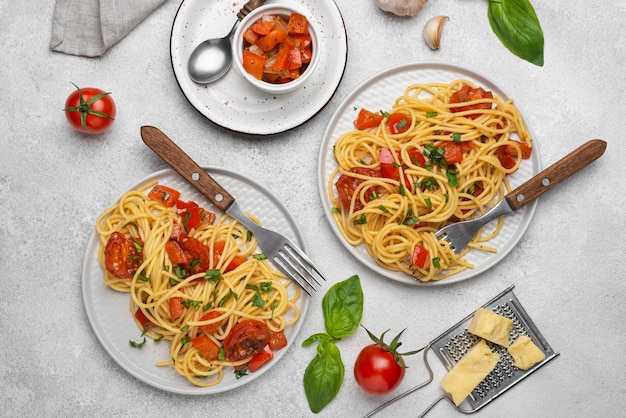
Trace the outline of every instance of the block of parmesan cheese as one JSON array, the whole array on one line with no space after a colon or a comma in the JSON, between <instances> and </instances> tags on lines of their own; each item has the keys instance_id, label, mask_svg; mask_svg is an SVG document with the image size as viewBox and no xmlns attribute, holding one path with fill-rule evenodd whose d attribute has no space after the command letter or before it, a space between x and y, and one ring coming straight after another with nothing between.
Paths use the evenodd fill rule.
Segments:
<instances>
[{"instance_id":1,"label":"block of parmesan cheese","mask_svg":"<svg viewBox=\"0 0 626 418\"><path fill-rule=\"evenodd\" d=\"M515 366L522 370L527 370L535 364L541 361L545 358L545 354L536 346L528 336L519 336L508 349L509 354L513 357L514 363Z\"/></svg>"},{"instance_id":2,"label":"block of parmesan cheese","mask_svg":"<svg viewBox=\"0 0 626 418\"><path fill-rule=\"evenodd\" d=\"M457 364L455 364L442 380L441 385L444 390L452 395L453 401L457 406L464 400L495 367L500 358L500 355L491 351L484 339L480 340L469 352L465 354Z\"/></svg>"},{"instance_id":3,"label":"block of parmesan cheese","mask_svg":"<svg viewBox=\"0 0 626 418\"><path fill-rule=\"evenodd\" d=\"M509 347L509 334L513 324L513 321L484 308L477 309L468 329L468 332L504 347Z\"/></svg>"}]
</instances>

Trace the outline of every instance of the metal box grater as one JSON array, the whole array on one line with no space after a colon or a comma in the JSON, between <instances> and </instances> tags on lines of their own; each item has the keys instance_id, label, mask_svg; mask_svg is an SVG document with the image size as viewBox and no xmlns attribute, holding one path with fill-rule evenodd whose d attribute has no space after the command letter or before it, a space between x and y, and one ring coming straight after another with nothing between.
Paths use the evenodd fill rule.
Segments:
<instances>
[{"instance_id":1,"label":"metal box grater","mask_svg":"<svg viewBox=\"0 0 626 418\"><path fill-rule=\"evenodd\" d=\"M527 370L521 370L513 365L513 359L506 348L490 342L486 342L492 351L501 355L500 359L494 368L487 376L458 407L453 403L450 395L446 394L441 396L428 406L420 416L424 415L441 400L445 399L458 410L465 413L472 413L478 410L496 398L558 355L547 342L527 313L513 292L514 286L511 286L481 307L492 311L513 321L513 325L509 335L510 344L519 336L527 335L544 354L545 358ZM370 413L368 417L374 414L390 404L423 387L432 381L434 376L427 359L427 352L431 348L449 371L480 339L467 331L475 312L473 312L465 318L433 340L424 349L424 361L430 376L427 381L397 396ZM460 408L465 404L470 405L469 409Z\"/></svg>"}]
</instances>

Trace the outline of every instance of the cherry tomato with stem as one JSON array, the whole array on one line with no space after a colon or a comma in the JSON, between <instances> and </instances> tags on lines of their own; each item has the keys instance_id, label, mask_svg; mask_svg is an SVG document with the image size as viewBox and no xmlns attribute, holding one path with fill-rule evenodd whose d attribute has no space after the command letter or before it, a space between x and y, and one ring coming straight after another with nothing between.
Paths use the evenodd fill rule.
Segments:
<instances>
[{"instance_id":1,"label":"cherry tomato with stem","mask_svg":"<svg viewBox=\"0 0 626 418\"><path fill-rule=\"evenodd\" d=\"M116 115L116 106L114 101L109 92L106 92L98 88L86 87L88 88L80 88L72 83L76 87L76 91L72 92L66 100L64 111L69 124L77 131L89 134L98 134L104 132L112 125Z\"/></svg>"},{"instance_id":2,"label":"cherry tomato with stem","mask_svg":"<svg viewBox=\"0 0 626 418\"><path fill-rule=\"evenodd\" d=\"M369 336L374 343L363 348L357 357L354 368L354 374L357 384L367 393L378 396L387 394L396 388L402 382L407 367L402 356L416 354L424 349L401 353L397 351L402 344L399 340L404 330L395 337L389 345L384 342L384 336L389 330L385 331L379 338L373 335L370 331L363 327L367 332Z\"/></svg>"}]
</instances>

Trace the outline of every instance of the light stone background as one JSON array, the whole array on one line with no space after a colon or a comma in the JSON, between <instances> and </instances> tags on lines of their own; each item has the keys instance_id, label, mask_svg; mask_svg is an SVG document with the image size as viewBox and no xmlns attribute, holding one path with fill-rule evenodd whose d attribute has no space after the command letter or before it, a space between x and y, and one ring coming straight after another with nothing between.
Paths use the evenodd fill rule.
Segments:
<instances>
[{"instance_id":1,"label":"light stone background","mask_svg":"<svg viewBox=\"0 0 626 418\"><path fill-rule=\"evenodd\" d=\"M323 330L320 293L315 296L299 336L280 363L261 377L237 390L213 396L190 397L166 393L142 382L125 372L101 347L87 320L81 293L81 268L87 242L98 214L132 184L166 165L140 141L139 126L150 124L161 127L201 164L245 168L245 173L276 193L302 227L312 258L320 264L332 283L359 273L365 296L364 324L377 331L406 329L403 349L421 347L510 284L541 331L560 356L475 415L481 417L618 417L626 409L625 360L625 199L626 32L626 3L620 0L603 1L601 5L579 0L533 1L545 35L545 65L540 69L506 51L488 28L486 0L432 0L416 18L398 18L380 11L372 0L337 0L348 30L349 54L345 76L334 98L315 118L291 132L257 140L221 130L190 107L176 83L169 60L170 28L180 2L169 0L101 58L89 59L51 52L48 47L54 2L3 2L0 6L2 61L0 68L0 204L2 216L0 223L0 415L8 417L236 416L285 417L311 416L301 383L302 375L315 350L299 346L307 336ZM607 153L598 161L542 198L527 233L508 257L481 276L463 283L422 290L383 279L359 264L337 240L323 214L316 183L317 157L324 129L341 100L366 78L391 66L420 61L441 61L474 68L504 88L521 106L536 134L544 167L591 138L608 140ZM110 131L98 137L86 137L69 129L61 109L72 88L70 81L82 86L98 86L114 93L119 117ZM362 416L387 399L368 396L355 385L351 365L368 338L362 329L339 343L346 370L345 382L336 398L319 416ZM386 410L380 416L414 416L441 393L437 381ZM447 14L440 51L430 51L422 40L421 30L428 17ZM407 358L409 369L399 392L425 379L421 355ZM463 416L442 402L428 415L434 417Z\"/></svg>"}]
</instances>

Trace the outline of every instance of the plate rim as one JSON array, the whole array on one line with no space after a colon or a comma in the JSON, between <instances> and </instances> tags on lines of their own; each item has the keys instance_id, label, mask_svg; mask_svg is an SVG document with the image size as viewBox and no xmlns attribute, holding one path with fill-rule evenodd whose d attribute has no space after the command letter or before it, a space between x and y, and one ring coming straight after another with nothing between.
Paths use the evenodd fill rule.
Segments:
<instances>
[{"instance_id":1,"label":"plate rim","mask_svg":"<svg viewBox=\"0 0 626 418\"><path fill-rule=\"evenodd\" d=\"M335 84L329 87L327 97L323 100L317 102L305 119L295 124L276 124L277 128L270 130L258 130L253 131L247 130L243 127L225 126L228 124L220 123L207 115L193 103L185 90L176 70L176 63L174 59L174 31L182 9L185 5L198 0L182 0L172 21L170 32L169 52L170 54L170 65L176 82L186 101L202 116L216 126L230 132L241 134L251 137L264 137L284 133L301 126L315 117L328 105L337 92L344 77L347 66L349 49L347 29L345 24L345 20L340 9L334 0L320 0L330 7L330 3L335 7L330 10L337 13L335 17L340 23L339 27L344 41L341 46L345 46L345 53L340 55L342 62L338 71L338 77ZM271 0L264 4L273 4ZM229 71L236 71L232 67ZM254 89L250 85L249 89Z\"/></svg>"},{"instance_id":2,"label":"plate rim","mask_svg":"<svg viewBox=\"0 0 626 418\"><path fill-rule=\"evenodd\" d=\"M91 289L87 282L91 279L89 268L92 263L98 263L96 253L94 262L92 245L98 246L98 235L94 224L94 229L88 239L81 269L81 294L88 321L91 328L101 346L119 367L140 381L158 389L171 393L186 395L210 395L234 390L246 385L259 378L276 365L295 343L296 338L300 332L307 314L311 299L305 292L301 292L299 302L301 301L300 316L297 322L291 326L293 330L293 336L287 347L276 354L269 367L262 368L255 372L249 374L243 379L237 380L233 387L223 387L219 385L208 387L200 387L184 380L180 386L162 384L149 378L137 371L114 350L119 348L104 336L105 330L100 330L97 321L98 317L94 308L87 303L95 301L90 296ZM298 244L305 253L309 252L303 232L288 208L280 202L270 190L253 179L234 170L214 166L202 165L202 169L213 175L222 175L240 182L244 182L253 186L264 195L269 197L272 202L279 208ZM117 202L127 191L139 188L152 180L165 176L179 177L181 182L187 182L171 168L165 168L147 175L127 188L113 202ZM108 291L112 290L102 284L102 291ZM125 295L116 291L112 296Z\"/></svg>"},{"instance_id":3,"label":"plate rim","mask_svg":"<svg viewBox=\"0 0 626 418\"><path fill-rule=\"evenodd\" d=\"M355 247L347 243L341 234L333 219L327 193L327 182L324 171L327 153L332 139L330 135L344 113L350 106L354 99L365 91L368 85L396 74L411 71L441 69L469 75L474 79L481 80L490 85L500 92L503 99L511 98L499 84L483 74L468 66L463 66L442 61L425 61L399 64L390 66L368 77L354 87L338 105L325 128L318 154L317 179L321 202L326 219L334 233L344 248L360 263L374 272L390 280L415 287L424 287L445 286L469 280L478 276L492 268L506 257L523 237L530 224L538 204L537 199L512 213L521 216L522 220L517 228L513 237L505 243L504 248L499 248L495 256L489 258L473 269L468 269L456 275L437 281L422 282L414 279L402 272L398 272L385 269L376 263L374 259L368 254L368 260L363 259L361 252L356 250L364 244ZM534 151L531 157L534 161L536 166L530 175L536 175L541 171L542 165L536 137L521 107L516 105L533 139L533 145Z\"/></svg>"}]
</instances>

